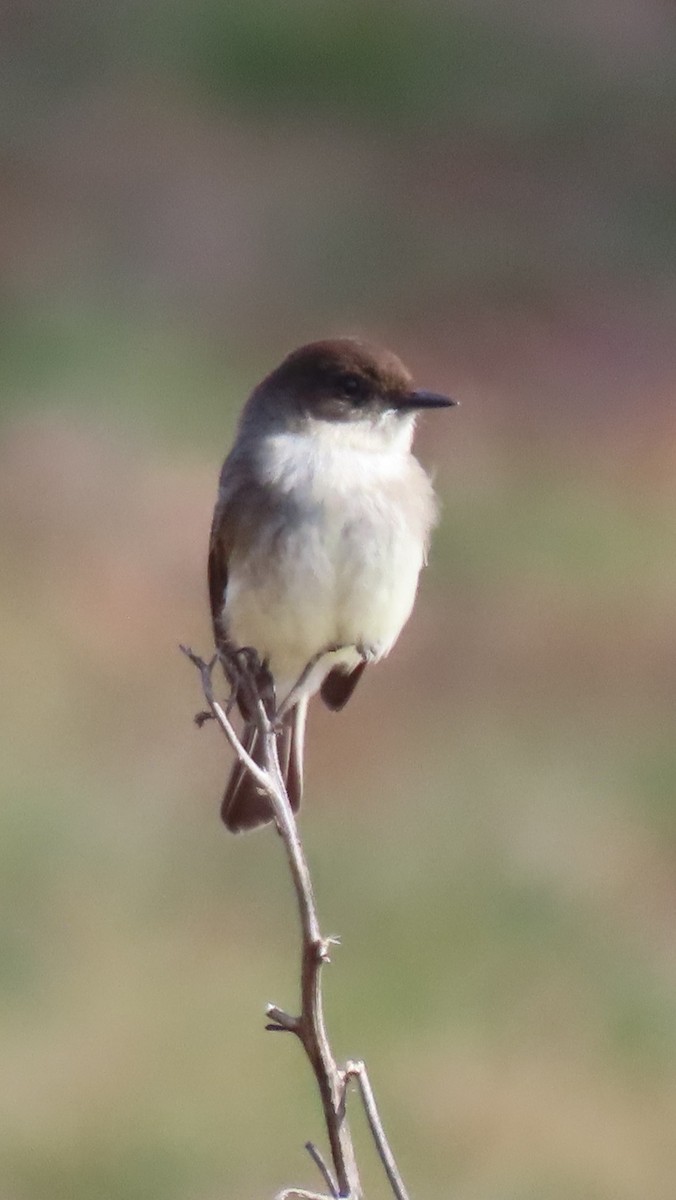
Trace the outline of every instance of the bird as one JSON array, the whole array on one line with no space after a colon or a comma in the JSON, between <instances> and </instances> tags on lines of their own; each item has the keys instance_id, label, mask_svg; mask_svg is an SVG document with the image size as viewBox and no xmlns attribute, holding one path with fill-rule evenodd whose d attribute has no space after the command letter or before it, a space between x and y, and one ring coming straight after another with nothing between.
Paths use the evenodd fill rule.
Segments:
<instances>
[{"instance_id":1,"label":"bird","mask_svg":"<svg viewBox=\"0 0 676 1200\"><path fill-rule=\"evenodd\" d=\"M216 651L253 649L274 683L279 761L292 810L298 811L302 795L304 734L309 700L318 692L329 709L338 711L348 702L367 665L378 662L391 651L411 613L438 508L431 480L411 450L416 418L422 410L446 408L458 403L443 394L414 388L411 373L394 353L352 337L312 342L293 351L255 387L243 408L233 445L222 466L209 541L208 582ZM231 768L220 811L226 827L234 832L249 830L273 820L270 802L240 759ZM262 750L256 722L243 699L237 698L243 719L242 744L255 761L262 764Z\"/></svg>"}]
</instances>

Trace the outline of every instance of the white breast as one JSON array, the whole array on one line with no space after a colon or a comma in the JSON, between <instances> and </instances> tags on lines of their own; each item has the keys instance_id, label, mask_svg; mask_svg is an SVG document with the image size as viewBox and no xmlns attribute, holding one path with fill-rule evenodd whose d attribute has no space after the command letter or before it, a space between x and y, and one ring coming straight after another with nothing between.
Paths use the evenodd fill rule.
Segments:
<instances>
[{"instance_id":1,"label":"white breast","mask_svg":"<svg viewBox=\"0 0 676 1200\"><path fill-rule=\"evenodd\" d=\"M378 426L316 422L303 431L269 436L258 460L264 486L272 488L289 511L282 532L271 539L264 533L241 561L234 556L226 596L226 621L237 643L252 645L269 657L274 677L292 686L309 659L328 645L360 646L380 658L390 650L410 613L435 507L430 481L410 451L413 421L386 415ZM340 658L351 665L358 659L352 651ZM319 685L327 668L318 673L312 691Z\"/></svg>"}]
</instances>

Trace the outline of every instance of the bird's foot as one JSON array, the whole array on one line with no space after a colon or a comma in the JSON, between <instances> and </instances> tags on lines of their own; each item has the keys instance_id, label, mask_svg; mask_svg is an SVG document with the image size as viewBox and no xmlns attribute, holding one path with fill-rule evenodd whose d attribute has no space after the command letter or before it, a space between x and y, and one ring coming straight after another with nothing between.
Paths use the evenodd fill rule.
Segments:
<instances>
[{"instance_id":1,"label":"bird's foot","mask_svg":"<svg viewBox=\"0 0 676 1200\"><path fill-rule=\"evenodd\" d=\"M253 713L259 701L263 704L267 717L272 720L276 707L274 682L267 661L261 662L258 652L252 647L242 647L222 652L221 656L225 672L231 687L230 708L237 700L245 715Z\"/></svg>"},{"instance_id":2,"label":"bird's foot","mask_svg":"<svg viewBox=\"0 0 676 1200\"><path fill-rule=\"evenodd\" d=\"M379 659L381 652L375 644L369 643L358 643L355 647L363 662L367 664L375 662Z\"/></svg>"}]
</instances>

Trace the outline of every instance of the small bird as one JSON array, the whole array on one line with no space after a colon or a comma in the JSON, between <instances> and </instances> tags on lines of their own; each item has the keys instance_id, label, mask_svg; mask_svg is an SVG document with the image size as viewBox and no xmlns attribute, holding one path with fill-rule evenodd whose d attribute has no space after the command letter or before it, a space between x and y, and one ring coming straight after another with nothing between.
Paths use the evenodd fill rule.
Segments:
<instances>
[{"instance_id":1,"label":"small bird","mask_svg":"<svg viewBox=\"0 0 676 1200\"><path fill-rule=\"evenodd\" d=\"M414 389L410 373L394 354L354 339L318 341L295 350L254 389L242 412L235 442L222 467L210 538L208 576L216 649L254 648L272 678L280 721L279 758L291 805L297 812L302 791L304 733L308 701L318 691L330 710L344 707L367 665L387 656L411 613L437 504L429 477L410 450L418 411L454 405L445 395ZM220 809L225 825L234 832L252 829L273 819L270 804L242 763L234 763ZM258 762L256 726L241 700L243 745Z\"/></svg>"}]
</instances>

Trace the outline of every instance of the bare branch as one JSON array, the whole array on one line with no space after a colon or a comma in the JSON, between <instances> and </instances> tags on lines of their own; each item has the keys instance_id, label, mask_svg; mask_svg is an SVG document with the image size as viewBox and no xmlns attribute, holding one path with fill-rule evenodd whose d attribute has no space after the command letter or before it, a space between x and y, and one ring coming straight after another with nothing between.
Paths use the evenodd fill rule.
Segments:
<instances>
[{"instance_id":1,"label":"bare branch","mask_svg":"<svg viewBox=\"0 0 676 1200\"><path fill-rule=\"evenodd\" d=\"M311 877L282 776L277 751L277 722L290 696L276 712L266 691L267 705L260 691L265 674L254 651L238 652L222 651L220 657L233 691L226 708L214 697L212 675L218 656L207 663L186 647L180 647L200 673L202 689L210 711L237 756L269 799L275 822L285 848L296 895L301 931L301 1014L295 1017L276 1005L267 1005L268 1031L294 1033L301 1042L312 1067L321 1097L334 1174L330 1170L318 1149L311 1142L305 1143L329 1190L329 1197L293 1187L280 1192L274 1200L364 1200L346 1113L346 1092L348 1080L356 1078L372 1134L396 1200L409 1200L386 1138L363 1062L349 1062L343 1071L337 1064L328 1039L324 1020L321 974L322 965L329 962L329 949L338 939L321 935ZM248 711L255 713L263 766L259 766L243 747L228 716L236 694L245 696ZM314 667L314 659L306 669L307 673Z\"/></svg>"},{"instance_id":2,"label":"bare branch","mask_svg":"<svg viewBox=\"0 0 676 1200\"><path fill-rule=\"evenodd\" d=\"M217 657L212 658L208 664L192 652L190 648L182 645L180 649L200 671L203 691L211 712L223 731L236 755L252 774L260 786L272 797L271 790L273 783L268 772L263 771L243 747L229 718L224 708L215 698L213 690L212 674L217 661ZM263 709L263 718L268 726L267 718Z\"/></svg>"},{"instance_id":3,"label":"bare branch","mask_svg":"<svg viewBox=\"0 0 676 1200\"><path fill-rule=\"evenodd\" d=\"M324 1194L313 1193L303 1190L293 1189L286 1189L276 1195L274 1200L333 1200L333 1197L328 1197Z\"/></svg>"},{"instance_id":4,"label":"bare branch","mask_svg":"<svg viewBox=\"0 0 676 1200\"><path fill-rule=\"evenodd\" d=\"M319 1150L311 1141L305 1142L305 1147L320 1171L329 1190L331 1197L335 1200L340 1196L330 1171Z\"/></svg>"},{"instance_id":5,"label":"bare branch","mask_svg":"<svg viewBox=\"0 0 676 1200\"><path fill-rule=\"evenodd\" d=\"M354 1062L349 1061L346 1065L344 1074L346 1083L351 1077L357 1081L368 1122L375 1144L396 1200L410 1200L385 1133L364 1061Z\"/></svg>"},{"instance_id":6,"label":"bare branch","mask_svg":"<svg viewBox=\"0 0 676 1200\"><path fill-rule=\"evenodd\" d=\"M266 1009L266 1014L271 1023L265 1028L274 1029L278 1029L298 1034L301 1022L300 1018L292 1016L276 1006L272 1005L268 1005Z\"/></svg>"}]
</instances>

